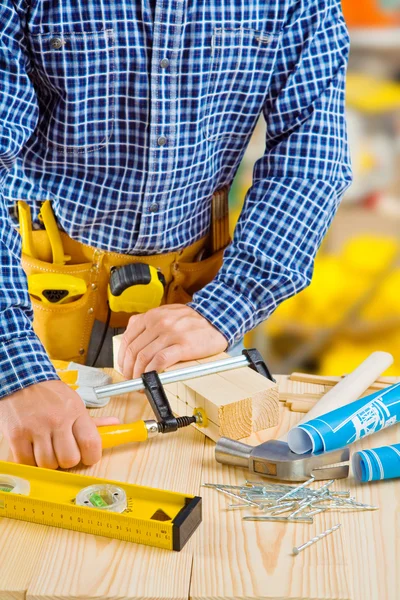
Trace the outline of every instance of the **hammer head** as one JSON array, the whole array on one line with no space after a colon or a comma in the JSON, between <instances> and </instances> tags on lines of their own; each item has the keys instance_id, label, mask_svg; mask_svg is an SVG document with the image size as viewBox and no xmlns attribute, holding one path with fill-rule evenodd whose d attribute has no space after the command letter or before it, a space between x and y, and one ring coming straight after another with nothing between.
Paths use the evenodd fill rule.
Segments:
<instances>
[{"instance_id":1,"label":"hammer head","mask_svg":"<svg viewBox=\"0 0 400 600\"><path fill-rule=\"evenodd\" d=\"M349 452L348 448L318 455L314 455L310 453L299 455L290 451L287 443L276 440L269 441L254 447L226 438L220 438L216 445L215 456L217 462L243 467L258 475L280 480L297 481L305 481L312 477L318 480L324 480L349 477ZM337 465L344 462L348 464Z\"/></svg>"}]
</instances>

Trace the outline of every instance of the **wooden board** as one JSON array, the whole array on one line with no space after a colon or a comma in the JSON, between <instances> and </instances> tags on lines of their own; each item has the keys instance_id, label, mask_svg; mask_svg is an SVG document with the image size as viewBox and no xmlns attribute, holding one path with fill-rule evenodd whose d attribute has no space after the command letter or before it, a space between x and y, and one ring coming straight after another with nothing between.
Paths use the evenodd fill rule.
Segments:
<instances>
[{"instance_id":1,"label":"wooden board","mask_svg":"<svg viewBox=\"0 0 400 600\"><path fill-rule=\"evenodd\" d=\"M246 478L255 479L247 471L217 464L214 459L214 444L191 427L144 444L134 444L105 452L101 463L89 469L81 468L73 471L201 495L203 499L203 523L183 551L177 553L0 518L0 600L152 600L158 598L173 600L237 599L304 600L400 600L400 521L398 507L400 503L400 480L357 484L352 477L335 484L340 489L348 489L362 501L380 505L377 512L323 514L316 517L314 525L242 522L241 518L246 512L226 510L227 498L210 489L200 487L202 482L242 483ZM115 414L125 421L150 417L150 410L142 394L131 394L112 399L108 407L90 411L94 414ZM282 435L302 417L280 404L281 419L278 426L253 435L245 441L254 444ZM400 427L391 427L352 446L353 450L400 442ZM343 523L340 530L295 557L291 555L292 545L298 545L338 522ZM5 440L0 442L0 460L10 459ZM114 380L121 379L114 373Z\"/></svg>"},{"instance_id":2,"label":"wooden board","mask_svg":"<svg viewBox=\"0 0 400 600\"><path fill-rule=\"evenodd\" d=\"M341 381L345 376L324 376L309 374L294 372L289 375L289 380L292 381L315 384L320 384L326 386L332 386ZM382 389L395 382L397 378L393 377L382 377L377 378L373 386L370 387L375 387L378 389Z\"/></svg>"},{"instance_id":3,"label":"wooden board","mask_svg":"<svg viewBox=\"0 0 400 600\"><path fill-rule=\"evenodd\" d=\"M278 386L274 383L247 367L166 385L165 389L173 412L179 416L192 416L195 408L201 408L206 414L208 423L206 427L197 427L200 431L216 442L222 436L238 440L260 430L275 426L278 422L279 414L279 405ZM225 353L208 358L179 364L168 370L187 367L229 357ZM114 368L118 367L117 360L122 334L113 337Z\"/></svg>"},{"instance_id":4,"label":"wooden board","mask_svg":"<svg viewBox=\"0 0 400 600\"><path fill-rule=\"evenodd\" d=\"M190 540L183 550L179 553L63 530L4 519L0 519L0 600L98 599L105 600L144 598L170 598L187 599L190 581L194 539ZM189 427L173 435L159 437L151 442L134 444L105 451L101 462L93 467L73 469L75 472L197 495L200 488L205 437L193 428ZM151 410L143 394L130 394L112 399L107 407L90 411L96 415L115 415L125 422L151 417ZM3 440L0 444L0 457L5 460L8 455L6 444ZM114 381L123 379L115 374Z\"/></svg>"},{"instance_id":5,"label":"wooden board","mask_svg":"<svg viewBox=\"0 0 400 600\"><path fill-rule=\"evenodd\" d=\"M329 377L305 374L301 373L292 373L289 377L285 376L276 376L279 386L279 399L290 411L297 412L306 413L328 392L343 378L339 377ZM363 393L361 397L377 392L393 384L395 377L381 377Z\"/></svg>"},{"instance_id":6,"label":"wooden board","mask_svg":"<svg viewBox=\"0 0 400 600\"><path fill-rule=\"evenodd\" d=\"M398 512L400 497L400 480L361 484L352 477L335 483L334 489L350 489L352 494L363 502L376 504L381 507L379 511L356 513L324 513L315 517L314 525L298 524L242 522L242 517L251 511L227 511L230 500L212 489L204 488L202 493L204 500L204 525L199 532L199 551L195 554L190 599L203 600L207 598L289 600L400 600L400 520ZM234 485L243 483L245 479L260 479L246 471L218 464L213 460L214 446L207 440L205 453L203 481L208 482L221 482ZM295 424L302 416L281 406L282 417L279 427L254 435L245 441L254 444L279 437ZM353 450L400 442L400 429L395 427L381 432L354 445ZM343 525L337 532L294 557L291 549L339 522Z\"/></svg>"}]
</instances>

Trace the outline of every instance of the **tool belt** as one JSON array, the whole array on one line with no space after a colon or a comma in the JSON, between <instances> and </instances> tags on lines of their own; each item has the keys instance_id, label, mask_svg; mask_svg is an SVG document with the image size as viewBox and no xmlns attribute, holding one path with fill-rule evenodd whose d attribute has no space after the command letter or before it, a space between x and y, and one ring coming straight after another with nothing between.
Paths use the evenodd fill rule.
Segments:
<instances>
[{"instance_id":1,"label":"tool belt","mask_svg":"<svg viewBox=\"0 0 400 600\"><path fill-rule=\"evenodd\" d=\"M31 300L34 313L33 327L51 359L72 361L85 364L93 325L95 320L106 322L108 313L107 296L107 288L112 267L119 267L134 263L143 263L156 267L165 277L165 291L161 304L186 303L190 301L193 294L215 278L222 264L223 253L229 241L228 215L224 215L224 224L219 218L217 237L221 240L221 229L226 237L222 246L216 250L212 238L215 237L215 226L211 227L210 234L184 249L169 253L149 256L140 256L126 255L97 249L72 239L64 232L60 231L64 252L71 257L67 265L52 264L52 250L46 230L32 230L32 240L35 251L35 257L22 253L21 259L23 268L27 276L35 274L59 274L70 275L83 279L87 286L84 294L76 300L65 304L45 304L31 295ZM123 312L111 313L110 326L115 328L126 327L131 314ZM212 200L220 198L222 193L227 199L227 190L215 193ZM198 260L207 251L206 258ZM208 252L214 246L211 256Z\"/></svg>"}]
</instances>

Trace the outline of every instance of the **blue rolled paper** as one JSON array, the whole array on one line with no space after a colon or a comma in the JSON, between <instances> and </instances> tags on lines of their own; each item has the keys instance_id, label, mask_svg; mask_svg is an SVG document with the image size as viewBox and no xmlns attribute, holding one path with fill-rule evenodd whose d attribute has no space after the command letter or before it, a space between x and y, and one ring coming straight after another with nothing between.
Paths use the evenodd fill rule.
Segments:
<instances>
[{"instance_id":1,"label":"blue rolled paper","mask_svg":"<svg viewBox=\"0 0 400 600\"><path fill-rule=\"evenodd\" d=\"M385 446L377 448L360 451L355 453L352 460L353 470L355 477L362 482L373 481L400 477L400 444Z\"/></svg>"},{"instance_id":2,"label":"blue rolled paper","mask_svg":"<svg viewBox=\"0 0 400 600\"><path fill-rule=\"evenodd\" d=\"M394 385L311 420L292 429L288 435L288 445L293 452L300 454L308 452L318 453L336 450L353 443L360 439L392 425L400 421L400 382Z\"/></svg>"}]
</instances>

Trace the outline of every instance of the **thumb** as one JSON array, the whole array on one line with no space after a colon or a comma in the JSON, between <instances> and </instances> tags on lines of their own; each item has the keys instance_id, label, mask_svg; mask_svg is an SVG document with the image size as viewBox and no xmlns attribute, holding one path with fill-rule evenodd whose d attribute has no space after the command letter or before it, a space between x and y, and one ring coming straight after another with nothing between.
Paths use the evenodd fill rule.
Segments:
<instances>
[{"instance_id":1,"label":"thumb","mask_svg":"<svg viewBox=\"0 0 400 600\"><path fill-rule=\"evenodd\" d=\"M116 417L110 416L106 416L102 417L96 417L92 419L97 427L102 426L112 425L116 425L120 424L120 420Z\"/></svg>"}]
</instances>

